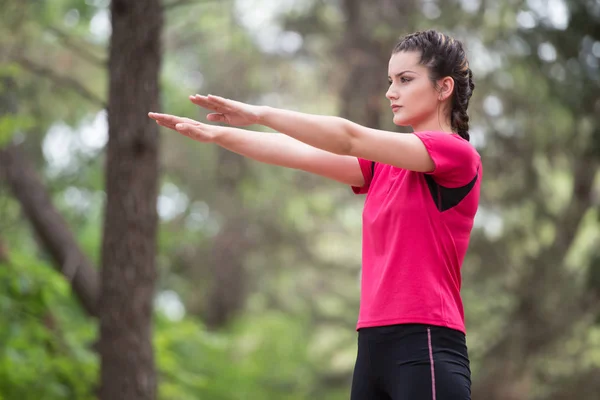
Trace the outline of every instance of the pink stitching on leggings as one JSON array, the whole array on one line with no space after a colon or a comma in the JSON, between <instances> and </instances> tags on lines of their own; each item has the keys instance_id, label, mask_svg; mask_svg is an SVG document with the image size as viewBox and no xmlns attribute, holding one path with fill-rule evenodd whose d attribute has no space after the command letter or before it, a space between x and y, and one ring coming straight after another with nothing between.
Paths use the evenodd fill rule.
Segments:
<instances>
[{"instance_id":1,"label":"pink stitching on leggings","mask_svg":"<svg viewBox=\"0 0 600 400\"><path fill-rule=\"evenodd\" d=\"M436 400L436 389L435 380L434 363L432 346L431 339L431 332L430 328L427 328L428 338L428 342L429 354L431 370L432 386L432 400Z\"/></svg>"}]
</instances>

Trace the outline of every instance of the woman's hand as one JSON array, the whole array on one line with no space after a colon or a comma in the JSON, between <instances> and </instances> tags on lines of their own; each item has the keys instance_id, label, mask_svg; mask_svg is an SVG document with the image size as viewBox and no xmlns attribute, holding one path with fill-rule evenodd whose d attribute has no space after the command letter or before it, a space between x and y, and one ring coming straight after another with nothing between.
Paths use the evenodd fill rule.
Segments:
<instances>
[{"instance_id":1,"label":"woman's hand","mask_svg":"<svg viewBox=\"0 0 600 400\"><path fill-rule=\"evenodd\" d=\"M190 96L190 100L195 104L211 111L207 116L208 120L214 122L220 122L235 126L245 126L260 123L262 113L264 112L264 107L246 104L241 102L235 101L212 95L204 96L198 95Z\"/></svg>"},{"instance_id":2,"label":"woman's hand","mask_svg":"<svg viewBox=\"0 0 600 400\"><path fill-rule=\"evenodd\" d=\"M148 116L156 121L158 125L174 130L183 135L200 142L208 143L213 142L217 136L224 128L222 127L206 124L187 118L167 114L163 114L150 112Z\"/></svg>"}]
</instances>

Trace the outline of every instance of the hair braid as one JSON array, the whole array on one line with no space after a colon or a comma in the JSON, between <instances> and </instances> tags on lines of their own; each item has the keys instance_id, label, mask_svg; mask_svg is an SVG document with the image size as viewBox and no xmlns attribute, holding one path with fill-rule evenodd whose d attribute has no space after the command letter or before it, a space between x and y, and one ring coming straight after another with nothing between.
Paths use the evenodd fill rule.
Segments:
<instances>
[{"instance_id":1,"label":"hair braid","mask_svg":"<svg viewBox=\"0 0 600 400\"><path fill-rule=\"evenodd\" d=\"M472 71L467 67L467 72L466 76L461 78L457 81L455 79L455 89L452 102L451 121L452 128L456 130L458 134L466 140L470 140L469 127L469 117L467 113L469 102L475 87L472 78Z\"/></svg>"}]
</instances>

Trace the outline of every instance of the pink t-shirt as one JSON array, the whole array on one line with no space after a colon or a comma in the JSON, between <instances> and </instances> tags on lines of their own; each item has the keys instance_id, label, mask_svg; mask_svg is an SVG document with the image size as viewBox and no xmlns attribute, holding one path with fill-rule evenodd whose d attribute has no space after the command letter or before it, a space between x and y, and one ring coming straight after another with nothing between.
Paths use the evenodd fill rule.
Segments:
<instances>
[{"instance_id":1,"label":"pink t-shirt","mask_svg":"<svg viewBox=\"0 0 600 400\"><path fill-rule=\"evenodd\" d=\"M363 229L361 297L357 328L407 323L421 323L448 327L465 332L464 310L460 294L461 284L461 266L467 250L474 219L478 207L482 169L480 156L471 144L458 135L439 132L414 132L424 144L436 167L432 173L420 173L362 159L358 159L365 181L364 187L352 187L356 194L367 193L363 214Z\"/></svg>"}]
</instances>

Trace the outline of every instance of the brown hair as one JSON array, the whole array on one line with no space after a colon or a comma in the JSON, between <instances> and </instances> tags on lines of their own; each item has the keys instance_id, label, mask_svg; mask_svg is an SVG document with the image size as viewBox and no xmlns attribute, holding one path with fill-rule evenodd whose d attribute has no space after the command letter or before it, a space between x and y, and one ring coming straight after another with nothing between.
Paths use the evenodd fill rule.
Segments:
<instances>
[{"instance_id":1,"label":"brown hair","mask_svg":"<svg viewBox=\"0 0 600 400\"><path fill-rule=\"evenodd\" d=\"M393 54L405 51L421 51L420 64L426 66L429 70L429 77L437 88L437 81L448 76L454 80L454 89L451 102L451 127L464 139L469 140L469 117L467 113L469 102L475 86L473 82L471 70L462 43L449 36L433 30L415 32L404 37L394 46Z\"/></svg>"}]
</instances>

